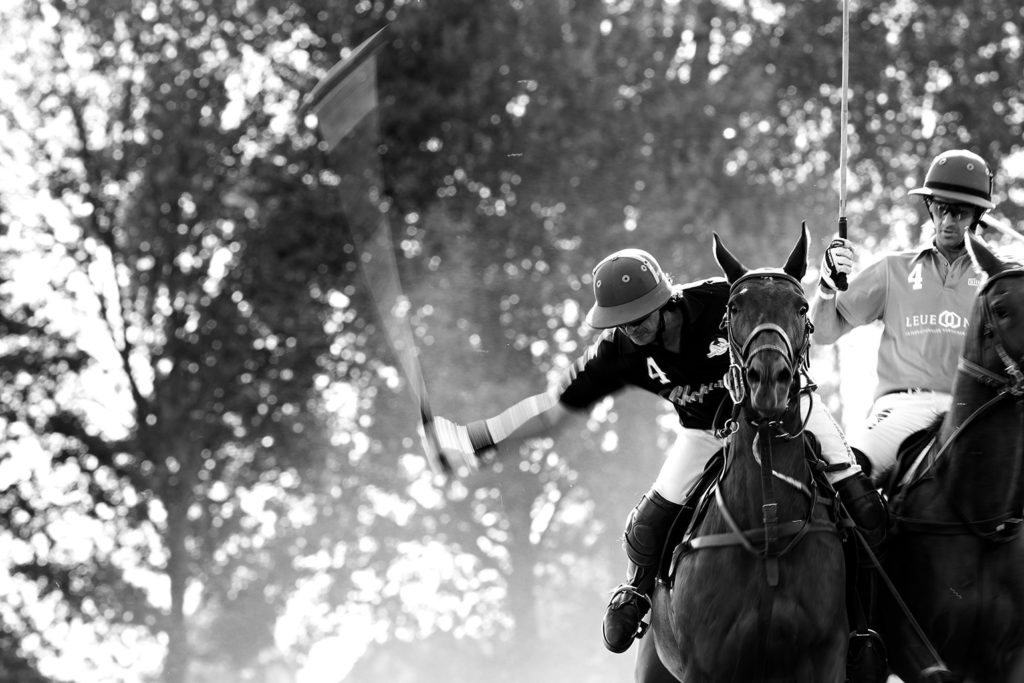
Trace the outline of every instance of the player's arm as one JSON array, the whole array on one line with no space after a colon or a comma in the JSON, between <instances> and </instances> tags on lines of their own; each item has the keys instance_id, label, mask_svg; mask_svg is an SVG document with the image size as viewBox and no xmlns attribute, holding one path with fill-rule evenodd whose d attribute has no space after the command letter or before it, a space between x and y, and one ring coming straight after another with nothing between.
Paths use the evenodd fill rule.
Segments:
<instances>
[{"instance_id":1,"label":"player's arm","mask_svg":"<svg viewBox=\"0 0 1024 683\"><path fill-rule=\"evenodd\" d=\"M456 454L457 460L474 466L477 457L509 438L525 439L541 436L561 424L572 411L560 401L555 393L550 391L531 396L520 401L492 417L463 425L441 416L435 417L433 421L442 454L450 459Z\"/></svg>"},{"instance_id":2,"label":"player's arm","mask_svg":"<svg viewBox=\"0 0 1024 683\"><path fill-rule=\"evenodd\" d=\"M849 279L848 290L840 292L833 291L826 284L819 284L819 290L810 303L809 317L814 327L812 342L816 344L832 343L854 328L881 319L884 314L890 290L890 271L896 261L889 257L884 257L871 264Z\"/></svg>"},{"instance_id":3,"label":"player's arm","mask_svg":"<svg viewBox=\"0 0 1024 683\"><path fill-rule=\"evenodd\" d=\"M838 308L835 294L824 293L819 290L810 302L809 318L814 327L812 338L813 344L832 344L854 327L845 318Z\"/></svg>"},{"instance_id":4,"label":"player's arm","mask_svg":"<svg viewBox=\"0 0 1024 683\"><path fill-rule=\"evenodd\" d=\"M489 418L462 425L443 417L433 418L441 451L457 455L456 460L475 467L477 457L508 438L525 439L539 437L558 427L574 412L584 410L602 398L622 388L624 384L617 366L617 355L610 335L604 335L566 370L559 385L545 392L528 397Z\"/></svg>"},{"instance_id":5,"label":"player's arm","mask_svg":"<svg viewBox=\"0 0 1024 683\"><path fill-rule=\"evenodd\" d=\"M442 417L435 419L452 423L454 433L465 429L465 435L456 437L458 445L464 447L468 444L471 452L478 455L510 437L524 439L540 436L562 423L570 413L569 409L561 403L553 392L544 392L529 397L520 401L492 417L471 422L464 427ZM442 446L448 445L442 441Z\"/></svg>"},{"instance_id":6,"label":"player's arm","mask_svg":"<svg viewBox=\"0 0 1024 683\"><path fill-rule=\"evenodd\" d=\"M852 328L837 308L837 282L840 276L848 277L852 270L854 259L852 243L843 238L836 238L827 247L822 259L817 290L810 304L809 317L814 327L813 341L817 344L825 344L832 343Z\"/></svg>"}]
</instances>

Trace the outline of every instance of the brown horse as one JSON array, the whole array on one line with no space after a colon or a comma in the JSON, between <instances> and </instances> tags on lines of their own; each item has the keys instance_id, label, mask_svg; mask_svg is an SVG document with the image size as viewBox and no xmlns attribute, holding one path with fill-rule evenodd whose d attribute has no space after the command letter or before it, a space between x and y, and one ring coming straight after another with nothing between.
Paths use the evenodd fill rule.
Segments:
<instances>
[{"instance_id":1,"label":"brown horse","mask_svg":"<svg viewBox=\"0 0 1024 683\"><path fill-rule=\"evenodd\" d=\"M928 467L891 499L896 524L884 565L913 618L908 618L891 594L881 591L883 624L892 669L905 681L1024 682L1024 539L1019 532L1024 505L1024 360L1024 268L1003 262L971 234L967 244L973 261L988 277L974 301L957 375L952 388L953 403L941 426Z\"/></svg>"},{"instance_id":2,"label":"brown horse","mask_svg":"<svg viewBox=\"0 0 1024 683\"><path fill-rule=\"evenodd\" d=\"M654 661L651 635L641 641L637 673L645 682L666 680L666 670L683 683L773 681L835 683L843 679L848 630L844 598L845 573L843 552L834 521L835 497L830 492L822 493L812 474L804 437L800 393L809 344L808 305L799 281L806 269L808 235L805 227L784 268L748 270L715 238L715 257L732 288L725 318L733 362L727 382L736 405L725 450L725 465L709 502L675 552L670 582L659 582L654 591L652 621L653 642L663 666Z\"/></svg>"}]
</instances>

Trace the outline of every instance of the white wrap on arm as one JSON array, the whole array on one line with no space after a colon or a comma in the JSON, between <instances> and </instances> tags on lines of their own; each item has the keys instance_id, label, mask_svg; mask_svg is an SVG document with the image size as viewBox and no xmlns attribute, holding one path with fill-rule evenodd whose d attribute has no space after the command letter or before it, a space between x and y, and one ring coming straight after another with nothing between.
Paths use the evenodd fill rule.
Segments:
<instances>
[{"instance_id":1,"label":"white wrap on arm","mask_svg":"<svg viewBox=\"0 0 1024 683\"><path fill-rule=\"evenodd\" d=\"M436 435L439 452L435 455L426 449L428 461L435 472L459 473L468 469L472 471L478 469L478 455L492 448L499 442L514 435L518 438L528 438L537 436L559 422L569 411L559 404L557 392L553 391L534 395L522 400L495 416L486 420L479 420L463 425L441 416L432 417L431 425ZM524 429L520 429L532 421L534 423Z\"/></svg>"},{"instance_id":2,"label":"white wrap on arm","mask_svg":"<svg viewBox=\"0 0 1024 683\"><path fill-rule=\"evenodd\" d=\"M534 395L522 400L495 416L486 420L485 422L493 443L499 442L507 438L532 419L548 412L557 404L558 398L552 391ZM525 437L533 434L526 434Z\"/></svg>"}]
</instances>

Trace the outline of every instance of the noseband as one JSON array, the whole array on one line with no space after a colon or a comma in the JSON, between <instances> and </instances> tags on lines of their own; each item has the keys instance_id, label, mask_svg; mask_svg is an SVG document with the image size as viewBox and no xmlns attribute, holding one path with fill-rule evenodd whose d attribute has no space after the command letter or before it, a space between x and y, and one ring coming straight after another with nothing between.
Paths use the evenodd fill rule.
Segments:
<instances>
[{"instance_id":1,"label":"noseband","mask_svg":"<svg viewBox=\"0 0 1024 683\"><path fill-rule=\"evenodd\" d=\"M807 304L799 281L785 272L773 269L757 269L744 274L730 286L730 296L721 327L727 329L730 352L730 365L725 378L725 384L735 405L742 404L747 394L746 372L750 363L757 354L772 351L778 352L784 358L796 385L801 372L807 369L809 362L809 340L813 326L806 314L803 315L804 321L803 337L798 345L794 344L785 330L775 323L762 323L754 327L741 344L736 340L735 329L730 320L730 313L734 300L742 285L754 279L783 281L792 284L800 294L802 301ZM770 341L763 341L755 346L759 336L771 332L777 333L783 345Z\"/></svg>"}]
</instances>

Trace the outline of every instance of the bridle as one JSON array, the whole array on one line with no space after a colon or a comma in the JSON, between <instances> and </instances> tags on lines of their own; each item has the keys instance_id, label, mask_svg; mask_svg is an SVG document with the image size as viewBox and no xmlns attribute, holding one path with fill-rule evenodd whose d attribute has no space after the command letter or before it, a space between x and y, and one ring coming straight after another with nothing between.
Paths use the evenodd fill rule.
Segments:
<instances>
[{"instance_id":1,"label":"bridle","mask_svg":"<svg viewBox=\"0 0 1024 683\"><path fill-rule=\"evenodd\" d=\"M798 394L809 363L810 334L814 329L806 313L806 301L799 280L783 271L774 269L750 270L732 283L729 298L721 327L727 330L730 353L730 365L725 382L734 403L732 416L718 435L728 438L726 463L719 477L723 478L733 459L728 454L733 446L733 435L739 428L739 415L747 395L746 368L757 354L772 351L782 354L793 377L785 414L799 408ZM803 421L795 433L788 433L782 428L785 413L780 419L747 419L757 430L750 452L761 470L762 527L744 530L735 521L722 494L722 486L715 487L715 502L730 531L691 538L677 548L673 563L684 553L704 548L737 545L764 560L768 585L774 588L779 585L779 558L792 549L810 532L837 534L836 525L813 519L813 508L818 503L833 508L834 500L821 496L813 486L774 470L772 460L772 440L778 438L787 441L803 436ZM735 298L746 284L755 279L784 281L791 284L800 295L805 308L802 314L804 321L802 338L796 344L779 324L759 323L739 342L730 316ZM798 490L808 499L809 508L804 518L783 522L778 519L778 505L774 490L775 478ZM767 627L770 614L761 614L759 620ZM782 341L762 339L767 333L773 333ZM814 386L808 381L809 391Z\"/></svg>"},{"instance_id":2,"label":"bridle","mask_svg":"<svg viewBox=\"0 0 1024 683\"><path fill-rule=\"evenodd\" d=\"M748 272L732 283L725 313L720 327L726 329L730 351L730 363L724 382L734 404L734 413L730 422L734 421L741 405L749 394L746 373L749 364L758 354L773 351L782 355L793 378L789 399L790 405L799 391L801 377L805 375L809 366L810 336L813 331L812 324L804 311L803 337L795 345L784 328L774 323L762 323L755 326L740 344L729 316L736 297L744 284L756 279L767 280L777 280L790 283L800 295L802 302L807 304L800 281L783 271L775 269L756 269ZM767 333L775 333L781 341L781 345L774 340L758 342L759 337ZM735 426L727 425L727 431L735 431Z\"/></svg>"}]
</instances>

